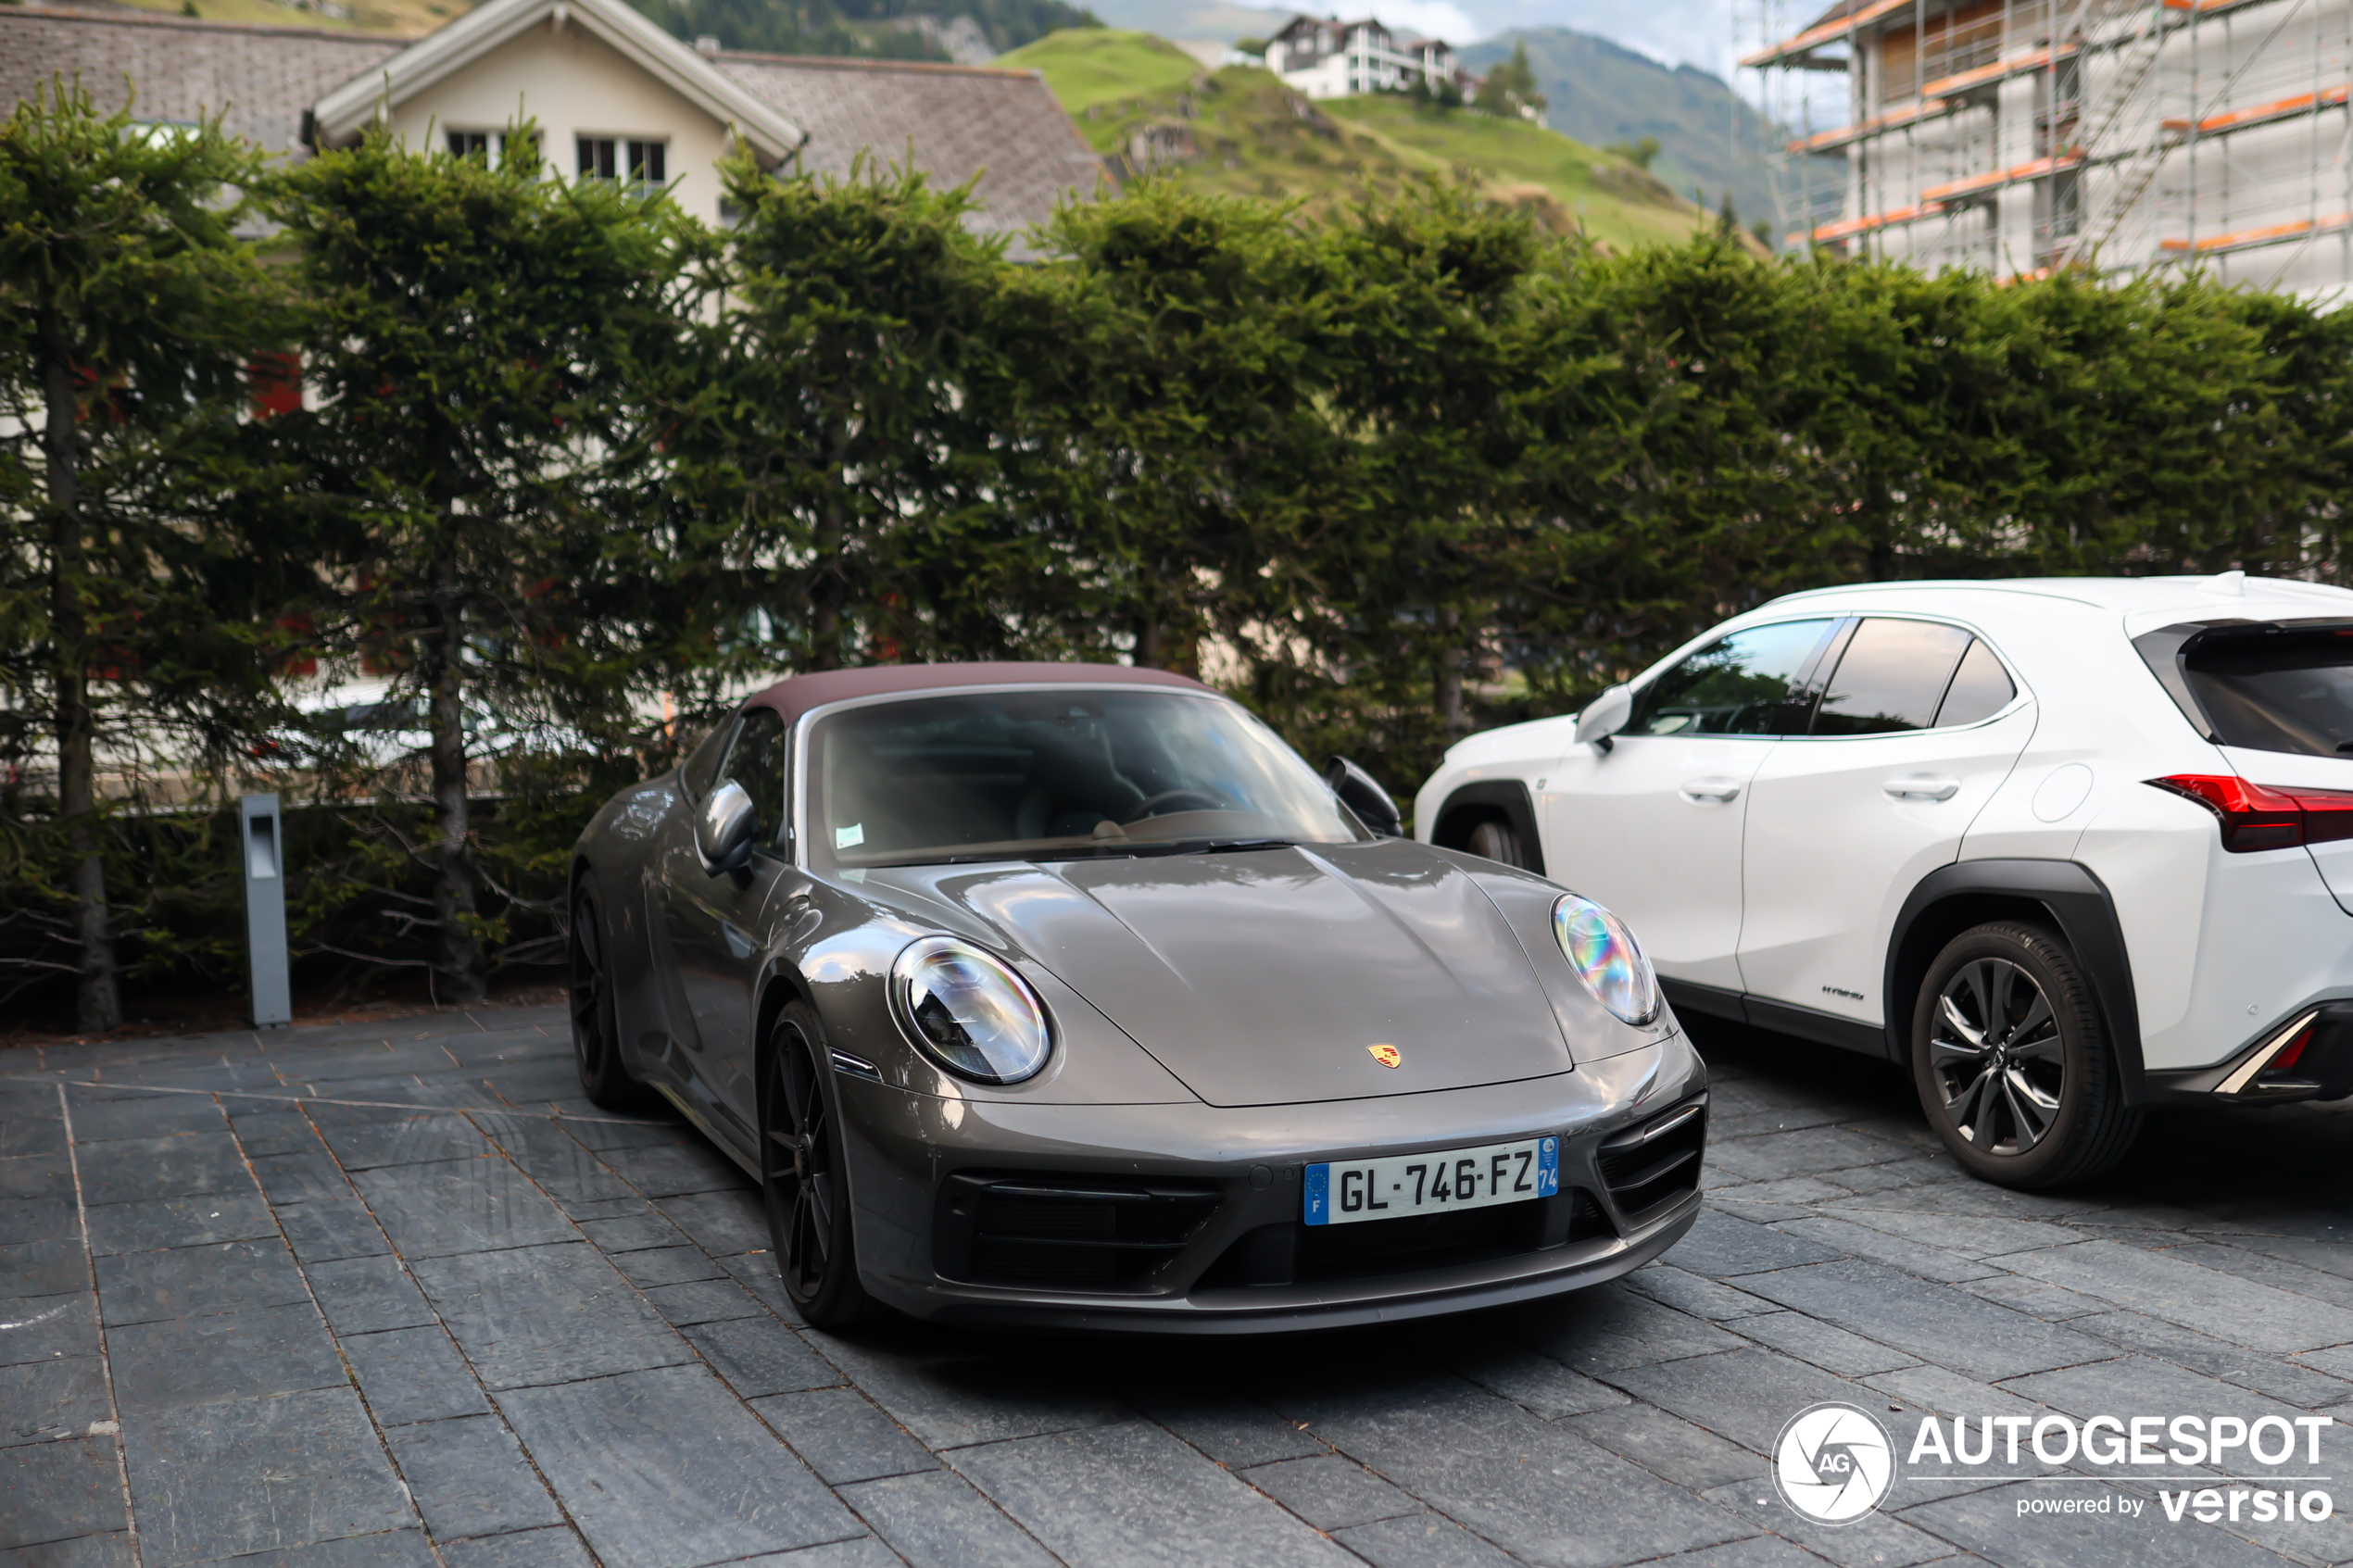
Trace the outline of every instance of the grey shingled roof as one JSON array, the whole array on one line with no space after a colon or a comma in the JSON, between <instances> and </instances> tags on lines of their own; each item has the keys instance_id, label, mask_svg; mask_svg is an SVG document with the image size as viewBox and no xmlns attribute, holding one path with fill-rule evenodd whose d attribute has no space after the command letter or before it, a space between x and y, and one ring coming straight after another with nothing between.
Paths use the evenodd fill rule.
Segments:
<instances>
[{"instance_id":1,"label":"grey shingled roof","mask_svg":"<svg viewBox=\"0 0 2353 1568\"><path fill-rule=\"evenodd\" d=\"M272 153L298 153L303 113L321 94L378 65L412 41L379 35L336 32L312 28L248 26L181 19L125 7L89 10L0 5L0 114L54 80L81 81L101 109L111 112L124 104L126 77L136 86L132 110L141 120L191 122L222 112L226 130Z\"/></svg>"},{"instance_id":2,"label":"grey shingled roof","mask_svg":"<svg viewBox=\"0 0 2353 1568\"><path fill-rule=\"evenodd\" d=\"M799 163L812 173L846 175L862 149L886 164L908 160L940 184L956 185L979 171L975 194L982 208L971 225L979 232L1010 234L1016 257L1029 254L1020 236L1032 225L1045 220L1066 190L1092 197L1102 167L1040 77L1032 70L722 53L715 57L721 69L810 132Z\"/></svg>"}]
</instances>

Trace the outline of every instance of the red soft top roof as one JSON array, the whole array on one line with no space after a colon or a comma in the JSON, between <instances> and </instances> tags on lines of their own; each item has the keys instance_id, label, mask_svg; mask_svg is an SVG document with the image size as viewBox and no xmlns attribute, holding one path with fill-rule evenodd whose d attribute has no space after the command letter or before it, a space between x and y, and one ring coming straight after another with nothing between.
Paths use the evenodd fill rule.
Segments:
<instances>
[{"instance_id":1,"label":"red soft top roof","mask_svg":"<svg viewBox=\"0 0 2353 1568\"><path fill-rule=\"evenodd\" d=\"M975 686L1028 684L1130 684L1207 691L1201 682L1166 671L1093 663L1003 661L880 666L799 675L786 679L751 697L746 706L774 709L790 723L808 711L831 703L870 696L916 694Z\"/></svg>"}]
</instances>

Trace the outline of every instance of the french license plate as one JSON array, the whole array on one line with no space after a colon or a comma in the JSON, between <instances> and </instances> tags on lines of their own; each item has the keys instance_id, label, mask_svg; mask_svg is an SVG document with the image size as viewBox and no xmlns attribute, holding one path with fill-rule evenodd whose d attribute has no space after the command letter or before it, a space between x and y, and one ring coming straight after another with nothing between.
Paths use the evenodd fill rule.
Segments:
<instances>
[{"instance_id":1,"label":"french license plate","mask_svg":"<svg viewBox=\"0 0 2353 1568\"><path fill-rule=\"evenodd\" d=\"M1463 1210L1557 1195L1559 1140L1550 1136L1510 1143L1354 1161L1309 1164L1305 1175L1304 1223L1310 1225L1335 1224Z\"/></svg>"}]
</instances>

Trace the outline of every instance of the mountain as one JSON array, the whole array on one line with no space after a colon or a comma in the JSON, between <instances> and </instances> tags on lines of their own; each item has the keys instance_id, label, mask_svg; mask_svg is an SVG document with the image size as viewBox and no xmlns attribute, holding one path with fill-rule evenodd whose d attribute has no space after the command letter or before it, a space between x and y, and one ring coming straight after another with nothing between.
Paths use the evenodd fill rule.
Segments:
<instances>
[{"instance_id":1,"label":"mountain","mask_svg":"<svg viewBox=\"0 0 2353 1568\"><path fill-rule=\"evenodd\" d=\"M1672 68L1598 36L1562 28L1516 30L1459 50L1466 68L1484 72L1522 43L1549 105L1544 118L1551 126L1575 139L1601 146L1632 146L1644 137L1655 138L1661 149L1650 170L1687 198L1696 186L1712 208L1729 189L1743 228L1776 216L1763 149L1773 138L1764 118L1718 77L1690 65ZM1842 158L1818 158L1817 187L1844 178Z\"/></svg>"},{"instance_id":2,"label":"mountain","mask_svg":"<svg viewBox=\"0 0 2353 1568\"><path fill-rule=\"evenodd\" d=\"M1266 69L1237 66L1206 72L1177 46L1147 33L1099 28L1059 31L1000 58L1000 65L1038 69L1096 152L1119 158L1129 171L1161 170L1197 189L1229 194L1303 199L1312 211L1346 205L1365 192L1392 193L1417 177L1467 175L1491 199L1519 207L1554 232L1583 231L1613 246L1682 240L1708 217L1633 163L1536 124L1418 102L1398 94L1308 102Z\"/></svg>"},{"instance_id":3,"label":"mountain","mask_svg":"<svg viewBox=\"0 0 2353 1568\"><path fill-rule=\"evenodd\" d=\"M1282 8L1267 9L1219 0L1089 0L1088 8L1109 28L1145 31L1171 40L1207 40L1228 44L1246 37L1265 38L1290 21L1295 12Z\"/></svg>"}]
</instances>

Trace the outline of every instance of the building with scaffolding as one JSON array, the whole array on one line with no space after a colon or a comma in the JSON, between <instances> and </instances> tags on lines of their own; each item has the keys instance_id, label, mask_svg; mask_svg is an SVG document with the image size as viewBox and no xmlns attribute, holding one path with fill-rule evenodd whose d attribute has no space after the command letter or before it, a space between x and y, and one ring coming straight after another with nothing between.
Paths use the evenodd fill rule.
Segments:
<instances>
[{"instance_id":1,"label":"building with scaffolding","mask_svg":"<svg viewBox=\"0 0 2353 1568\"><path fill-rule=\"evenodd\" d=\"M1969 267L2013 278L2075 265L2115 275L2196 265L2226 281L2330 298L2353 286L2353 128L2347 88L2353 70L2353 0L1842 0L1810 16L1774 0L1749 0L1735 12L1747 41L1762 40L1740 63L1763 74L1763 107L1785 144L1770 149L1787 241L1908 261L1924 268ZM1843 180L1820 189L1821 153L1845 154Z\"/></svg>"}]
</instances>

